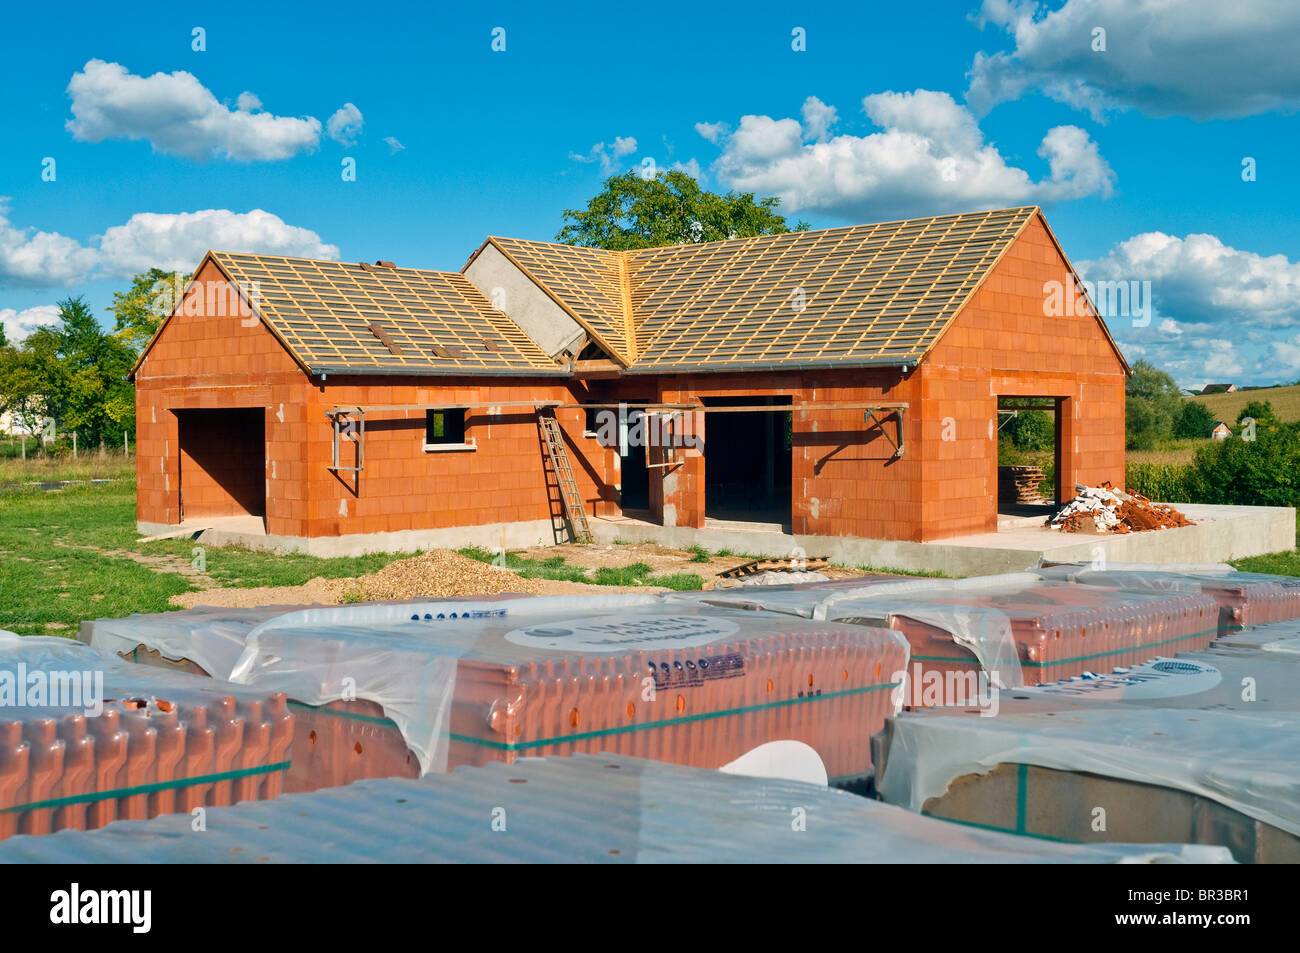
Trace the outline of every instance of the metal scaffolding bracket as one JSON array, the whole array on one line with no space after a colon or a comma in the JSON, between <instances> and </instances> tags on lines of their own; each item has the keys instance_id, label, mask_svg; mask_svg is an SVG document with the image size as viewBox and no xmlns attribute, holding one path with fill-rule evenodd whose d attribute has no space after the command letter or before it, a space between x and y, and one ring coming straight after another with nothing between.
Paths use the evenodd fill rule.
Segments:
<instances>
[{"instance_id":1,"label":"metal scaffolding bracket","mask_svg":"<svg viewBox=\"0 0 1300 953\"><path fill-rule=\"evenodd\" d=\"M359 474L364 468L365 436L365 409L358 407L327 409L326 414L332 421L332 465L327 468L335 472L353 472ZM345 427L349 428L347 432L353 436L357 446L357 466L340 466L340 449L341 437ZM350 429L350 421L345 425L344 418L355 417L358 425L355 431Z\"/></svg>"},{"instance_id":2,"label":"metal scaffolding bracket","mask_svg":"<svg viewBox=\"0 0 1300 953\"><path fill-rule=\"evenodd\" d=\"M904 453L904 417L906 410L906 405L883 405L876 407L868 407L864 412L864 423L873 424L879 429L881 433L894 447L894 453L891 459L900 459ZM885 424L886 420L891 416L896 418L896 428L897 440L891 438Z\"/></svg>"}]
</instances>

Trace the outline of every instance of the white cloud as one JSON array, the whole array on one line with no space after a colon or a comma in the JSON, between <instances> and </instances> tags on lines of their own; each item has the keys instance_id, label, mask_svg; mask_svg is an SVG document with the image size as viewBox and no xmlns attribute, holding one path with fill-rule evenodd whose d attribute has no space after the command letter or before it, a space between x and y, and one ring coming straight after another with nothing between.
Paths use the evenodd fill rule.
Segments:
<instances>
[{"instance_id":1,"label":"white cloud","mask_svg":"<svg viewBox=\"0 0 1300 953\"><path fill-rule=\"evenodd\" d=\"M3 326L7 341L11 344L18 344L30 333L38 327L55 325L59 323L59 308L53 304L34 306L20 311L10 308L0 309L0 322Z\"/></svg>"},{"instance_id":2,"label":"white cloud","mask_svg":"<svg viewBox=\"0 0 1300 953\"><path fill-rule=\"evenodd\" d=\"M317 147L322 126L316 118L281 117L257 110L261 102L250 93L240 94L234 112L222 104L190 72L157 73L149 77L135 76L119 64L92 59L69 82L73 117L65 126L79 141L98 142L110 139L147 140L156 151L202 160L218 157L247 161L285 159Z\"/></svg>"},{"instance_id":3,"label":"white cloud","mask_svg":"<svg viewBox=\"0 0 1300 953\"><path fill-rule=\"evenodd\" d=\"M702 175L702 171L699 163L694 157L684 162L678 161L674 162L671 168L676 171L682 172L690 176L700 182Z\"/></svg>"},{"instance_id":4,"label":"white cloud","mask_svg":"<svg viewBox=\"0 0 1300 953\"><path fill-rule=\"evenodd\" d=\"M1081 275L1092 282L1149 283L1152 309L1146 321L1134 321L1126 316L1108 318L1108 326L1127 355L1142 354L1173 375L1183 387L1199 387L1211 381L1262 384L1294 381L1300 366L1300 337L1292 330L1300 327L1300 265L1281 255L1267 256L1230 247L1212 234L1191 234L1181 238L1160 232L1146 232L1116 244L1103 258L1076 263Z\"/></svg>"},{"instance_id":5,"label":"white cloud","mask_svg":"<svg viewBox=\"0 0 1300 953\"><path fill-rule=\"evenodd\" d=\"M730 126L723 122L710 123L700 122L694 125L695 131L708 141L715 144L719 144L730 132Z\"/></svg>"},{"instance_id":6,"label":"white cloud","mask_svg":"<svg viewBox=\"0 0 1300 953\"><path fill-rule=\"evenodd\" d=\"M96 277L133 275L155 267L178 271L194 267L208 248L335 260L339 254L337 246L324 243L316 232L287 224L274 214L258 209L243 213L218 208L184 213L138 213L121 225L108 228L103 236L84 245L64 235L13 227L7 220L7 200L0 196L0 287L55 287L72 285Z\"/></svg>"},{"instance_id":7,"label":"white cloud","mask_svg":"<svg viewBox=\"0 0 1300 953\"><path fill-rule=\"evenodd\" d=\"M913 92L887 92L864 97L863 109L881 131L863 136L843 135L826 138L833 110L811 96L803 106L804 121L749 115L742 117L738 129L723 139L723 152L714 167L720 179L734 188L780 197L784 212L812 210L850 220L876 220L1028 204L1044 204L1111 192L1114 174L1087 133L1073 125L1049 129L1037 152L1048 163L1049 175L1035 182L1025 170L1008 165L995 146L986 143L975 117L946 93L918 89Z\"/></svg>"},{"instance_id":8,"label":"white cloud","mask_svg":"<svg viewBox=\"0 0 1300 953\"><path fill-rule=\"evenodd\" d=\"M95 263L96 253L94 249L84 247L76 240L60 234L15 227L8 220L8 199L0 196L0 286L45 287L84 280Z\"/></svg>"},{"instance_id":9,"label":"white cloud","mask_svg":"<svg viewBox=\"0 0 1300 953\"><path fill-rule=\"evenodd\" d=\"M1300 370L1300 334L1288 340L1279 341L1274 344L1275 355L1282 366L1294 373Z\"/></svg>"},{"instance_id":10,"label":"white cloud","mask_svg":"<svg viewBox=\"0 0 1300 953\"><path fill-rule=\"evenodd\" d=\"M1055 11L1028 0L985 0L978 21L1002 28L1014 41L1013 51L975 55L967 100L980 114L1002 101L1016 99L1032 88L1099 117L1109 109L1134 108L1150 116L1184 115L1197 119L1248 116L1272 110L1293 111L1300 103L1300 6L1292 0L1253 0L1247 3L1226 3L1221 0L1070 0ZM1105 51L1094 50L1094 29L1105 29Z\"/></svg>"},{"instance_id":11,"label":"white cloud","mask_svg":"<svg viewBox=\"0 0 1300 953\"><path fill-rule=\"evenodd\" d=\"M836 109L823 103L820 99L810 95L802 106L803 125L810 139L819 142L824 141L837 119Z\"/></svg>"},{"instance_id":12,"label":"white cloud","mask_svg":"<svg viewBox=\"0 0 1300 953\"><path fill-rule=\"evenodd\" d=\"M406 147L394 137L390 136L383 138L383 140L389 147L390 151L390 155L395 154L400 151L404 151Z\"/></svg>"},{"instance_id":13,"label":"white cloud","mask_svg":"<svg viewBox=\"0 0 1300 953\"><path fill-rule=\"evenodd\" d=\"M1243 372L1245 366L1236 351L1236 344L1228 339L1220 338L1216 339L1202 340L1198 342L1204 350L1205 358L1203 365L1204 373L1211 377L1230 378Z\"/></svg>"},{"instance_id":14,"label":"white cloud","mask_svg":"<svg viewBox=\"0 0 1300 953\"><path fill-rule=\"evenodd\" d=\"M637 140L633 137L626 137L616 136L611 144L603 142L596 143L586 154L570 153L570 159L586 164L599 162L603 173L607 174L613 171L618 159L631 154L637 150Z\"/></svg>"},{"instance_id":15,"label":"white cloud","mask_svg":"<svg viewBox=\"0 0 1300 953\"><path fill-rule=\"evenodd\" d=\"M1235 325L1262 328L1300 326L1300 263L1290 261L1282 254L1267 256L1226 246L1216 235L1194 233L1181 238L1160 232L1146 232L1117 244L1101 260L1079 263L1079 269L1088 279L1151 281L1155 304L1162 313L1176 316L1180 322L1210 324L1230 321Z\"/></svg>"},{"instance_id":16,"label":"white cloud","mask_svg":"<svg viewBox=\"0 0 1300 953\"><path fill-rule=\"evenodd\" d=\"M332 115L326 122L326 131L331 138L345 146L351 146L360 134L364 124L363 116L360 110L351 102L345 104Z\"/></svg>"},{"instance_id":17,"label":"white cloud","mask_svg":"<svg viewBox=\"0 0 1300 953\"><path fill-rule=\"evenodd\" d=\"M185 270L196 266L204 253L210 249L336 260L340 254L337 246L323 243L316 232L287 224L274 214L258 209L243 214L219 208L177 214L137 213L125 224L107 229L100 244L101 268L104 272L126 276L157 267L169 270Z\"/></svg>"}]
</instances>

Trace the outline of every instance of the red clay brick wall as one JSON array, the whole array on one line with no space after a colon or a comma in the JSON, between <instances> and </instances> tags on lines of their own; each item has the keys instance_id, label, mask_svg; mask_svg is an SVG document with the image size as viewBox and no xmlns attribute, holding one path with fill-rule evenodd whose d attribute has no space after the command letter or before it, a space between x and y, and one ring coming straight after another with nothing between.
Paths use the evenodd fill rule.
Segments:
<instances>
[{"instance_id":1,"label":"red clay brick wall","mask_svg":"<svg viewBox=\"0 0 1300 953\"><path fill-rule=\"evenodd\" d=\"M528 407L502 408L498 416L482 410L468 412L466 435L479 443L476 451L423 452L424 413L376 413L367 421L366 466L357 496L349 473L336 476L327 469L332 460L332 429L324 411L336 405L421 403L433 407L448 403L550 399L573 404L579 399L564 381L458 381L441 378L330 378L324 387L311 381L264 324L237 314L228 317L210 313L209 283L225 284L219 270L210 264L152 348L137 374L137 447L140 457L137 514L141 521L172 524L179 522L179 486L184 473L187 516L219 515L225 510L214 494L216 481L180 458L176 409L264 407L267 532L274 535L323 536L546 519L551 509L560 514L557 490L548 493L535 416ZM589 513L613 508L612 453L585 436L581 410L560 411L576 476ZM344 443L342 464L353 462Z\"/></svg>"},{"instance_id":2,"label":"red clay brick wall","mask_svg":"<svg viewBox=\"0 0 1300 953\"><path fill-rule=\"evenodd\" d=\"M432 409L449 404L537 401L577 402L565 380L451 380L436 378L391 378L382 384L364 378L331 376L324 387L314 386L307 411L309 441L306 486L308 500L305 535L313 537L543 520L560 513L558 489L547 490L543 450L534 410L526 406L466 410L465 437L477 450L424 451L425 411L376 412L366 416L365 470L356 494L352 474L330 472L332 430L324 411L336 405L418 404ZM583 435L584 416L579 409L565 409L557 413L568 440L570 457L588 513L611 494L608 452ZM341 464L354 465L355 449L344 443Z\"/></svg>"},{"instance_id":3,"label":"red clay brick wall","mask_svg":"<svg viewBox=\"0 0 1300 953\"><path fill-rule=\"evenodd\" d=\"M1046 316L1044 283L1070 281L1069 268L1040 220L1034 219L1009 250L920 366L924 428L922 479L924 540L996 530L996 412L998 396L1038 396L1064 398L1061 424L1062 482L1068 499L1076 482L1094 485L1106 479L1120 486L1124 477L1124 370L1097 319L1093 315ZM952 440L942 440L946 420Z\"/></svg>"},{"instance_id":4,"label":"red clay brick wall","mask_svg":"<svg viewBox=\"0 0 1300 953\"><path fill-rule=\"evenodd\" d=\"M907 450L901 458L894 460L894 446L876 428L866 425L862 409L797 412L793 421L791 526L793 533L880 538L913 539L919 534L920 506L917 483L920 466L915 454L921 426L913 416L905 416L904 435ZM793 403L886 403L915 401L917 394L915 374L904 379L898 369L855 369L793 373L679 375L659 379L660 400L666 403L692 403L706 397L790 396ZM652 504L660 508L666 504L675 507L677 526L704 526L707 428L725 426L726 414L705 414L705 456L687 449L682 466L668 470L668 487ZM896 422L891 416L884 424L890 439L896 439Z\"/></svg>"},{"instance_id":5,"label":"red clay brick wall","mask_svg":"<svg viewBox=\"0 0 1300 953\"><path fill-rule=\"evenodd\" d=\"M176 409L264 407L266 508L268 533L300 535L305 527L305 500L301 500L301 481L305 480L305 424L306 376L271 332L258 321L238 313L212 313L209 289L229 288L216 266L209 264L196 276L197 281L150 350L136 375L138 476L137 517L141 521L165 524L179 523L179 492L182 477ZM197 475L191 470L187 477L192 486Z\"/></svg>"}]
</instances>

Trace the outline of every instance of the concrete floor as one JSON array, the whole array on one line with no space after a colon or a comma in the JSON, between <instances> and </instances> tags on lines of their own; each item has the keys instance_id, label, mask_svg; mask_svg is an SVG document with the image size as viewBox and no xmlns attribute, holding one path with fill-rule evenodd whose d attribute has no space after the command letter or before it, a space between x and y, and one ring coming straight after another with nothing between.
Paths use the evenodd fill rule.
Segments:
<instances>
[{"instance_id":1,"label":"concrete floor","mask_svg":"<svg viewBox=\"0 0 1300 953\"><path fill-rule=\"evenodd\" d=\"M589 519L596 541L607 545L617 541L656 543L679 548L694 546L760 556L825 556L840 564L885 569L939 571L957 577L1024 570L1044 559L1056 561L1108 561L1118 563L1217 563L1248 556L1294 549L1297 513L1289 508L1177 504L1198 525L1125 535L1064 534L1044 527L1039 516L1008 516L1000 531L923 543L789 534L776 524L708 520L704 528L666 527L634 516ZM189 535L202 530L198 540L212 546L239 545L281 552L305 552L325 557L467 546L522 548L555 543L550 521L307 539L267 535L261 518L233 517L220 520L192 520L181 526L139 524L142 534Z\"/></svg>"},{"instance_id":2,"label":"concrete floor","mask_svg":"<svg viewBox=\"0 0 1300 953\"><path fill-rule=\"evenodd\" d=\"M703 529L658 526L645 520L596 518L590 522L597 541L654 542L679 547L698 545L708 549L767 556L825 556L848 565L891 569L941 571L956 577L1018 571L1038 564L1039 560L1162 563L1217 563L1252 555L1291 550L1295 544L1296 512L1289 508L1178 504L1178 508L1198 525L1124 535L1067 534L1044 527L1045 513L1031 516L1008 515L997 532L956 537L928 543L794 535L767 527L707 522Z\"/></svg>"}]
</instances>

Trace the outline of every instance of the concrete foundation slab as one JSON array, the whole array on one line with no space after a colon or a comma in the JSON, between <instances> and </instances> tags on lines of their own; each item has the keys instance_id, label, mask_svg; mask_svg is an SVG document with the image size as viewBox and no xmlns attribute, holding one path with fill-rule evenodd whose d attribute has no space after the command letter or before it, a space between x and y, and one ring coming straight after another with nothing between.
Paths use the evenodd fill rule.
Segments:
<instances>
[{"instance_id":1,"label":"concrete foundation slab","mask_svg":"<svg viewBox=\"0 0 1300 953\"><path fill-rule=\"evenodd\" d=\"M712 550L727 549L743 555L786 557L793 555L824 556L847 565L918 571L941 571L955 577L1019 571L1037 564L1040 558L1058 561L1095 561L1150 563L1214 562L1294 549L1297 513L1291 508L1176 504L1198 525L1123 535L1078 535L1045 529L1040 522L1014 523L1005 530L927 543L802 535L707 526L702 529L660 526L639 520L598 518L590 521L597 542L652 542L683 548L696 545Z\"/></svg>"},{"instance_id":2,"label":"concrete foundation slab","mask_svg":"<svg viewBox=\"0 0 1300 953\"><path fill-rule=\"evenodd\" d=\"M368 553L401 553L435 549L457 549L469 546L477 546L495 552L504 545L507 549L520 549L557 542L550 522L545 520L438 529L417 530L311 538L292 536L280 536L228 527L215 520L194 520L194 529L200 532L195 541L211 547L240 546L255 550L282 553L296 552L325 558L362 555ZM143 535L169 534L184 527L174 525L139 522L136 529Z\"/></svg>"},{"instance_id":3,"label":"concrete foundation slab","mask_svg":"<svg viewBox=\"0 0 1300 953\"><path fill-rule=\"evenodd\" d=\"M713 551L725 549L741 555L787 557L792 555L825 556L845 565L917 571L940 571L955 577L1019 571L1037 564L1040 558L1058 561L1105 561L1131 563L1212 563L1295 548L1296 510L1289 508L1176 504L1198 525L1124 535L1063 534L1034 522L1014 522L1001 531L928 543L788 534L766 524L709 522L704 529L660 525L636 518L589 518L597 543L646 542L684 548L697 545ZM374 552L402 552L471 546L514 549L557 543L550 522L543 521L313 538L274 536L196 519L197 541L212 547L235 545L279 553L298 552L325 557L351 556ZM146 536L175 531L184 527L139 522L138 531Z\"/></svg>"}]
</instances>

